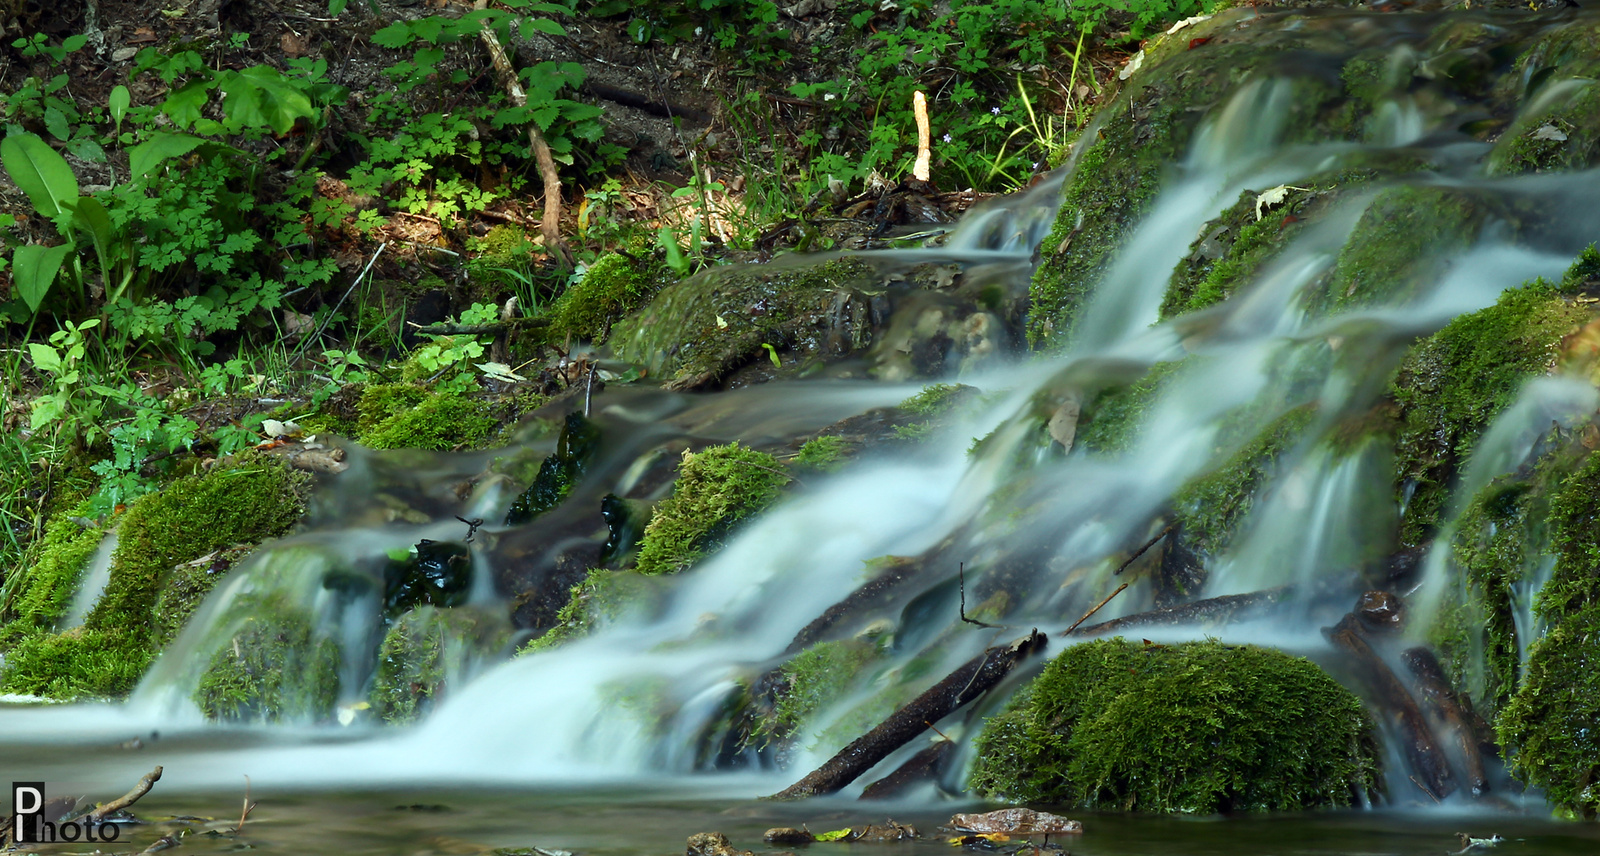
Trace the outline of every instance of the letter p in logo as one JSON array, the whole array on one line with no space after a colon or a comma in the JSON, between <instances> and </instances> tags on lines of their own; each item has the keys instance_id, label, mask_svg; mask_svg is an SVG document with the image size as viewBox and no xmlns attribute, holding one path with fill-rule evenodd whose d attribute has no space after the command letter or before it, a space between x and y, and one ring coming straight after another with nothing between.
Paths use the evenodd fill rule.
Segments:
<instances>
[{"instance_id":1,"label":"letter p in logo","mask_svg":"<svg viewBox=\"0 0 1600 856\"><path fill-rule=\"evenodd\" d=\"M14 815L13 840L20 843L31 842L41 820L45 798L43 782L12 782L12 799Z\"/></svg>"}]
</instances>

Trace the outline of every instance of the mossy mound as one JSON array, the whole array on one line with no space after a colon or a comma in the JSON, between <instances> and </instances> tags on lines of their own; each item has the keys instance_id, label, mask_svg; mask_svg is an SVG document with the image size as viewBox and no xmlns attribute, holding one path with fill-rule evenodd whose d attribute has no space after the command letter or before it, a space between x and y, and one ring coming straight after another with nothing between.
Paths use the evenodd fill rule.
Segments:
<instances>
[{"instance_id":1,"label":"mossy mound","mask_svg":"<svg viewBox=\"0 0 1600 856\"><path fill-rule=\"evenodd\" d=\"M637 566L638 573L649 575L678 572L715 549L739 521L773 504L790 478L774 456L735 444L709 447L698 453L684 451L672 495L657 505L641 542Z\"/></svg>"},{"instance_id":2,"label":"mossy mound","mask_svg":"<svg viewBox=\"0 0 1600 856\"><path fill-rule=\"evenodd\" d=\"M201 475L177 480L131 504L118 524L118 544L112 555L110 579L101 598L88 615L82 628L60 635L28 636L8 657L0 682L5 691L40 694L58 698L85 696L118 697L130 691L157 652L163 636L156 613L157 600L176 567L216 551L251 544L283 534L299 519L309 478L290 470L280 459L247 451Z\"/></svg>"},{"instance_id":3,"label":"mossy mound","mask_svg":"<svg viewBox=\"0 0 1600 856\"><path fill-rule=\"evenodd\" d=\"M649 589L644 578L634 571L621 571L598 568L590 570L585 579L569 588L569 601L557 612L556 623L540 636L529 641L518 650L519 655L555 648L567 641L587 635L598 622L618 619L629 607L643 601Z\"/></svg>"},{"instance_id":4,"label":"mossy mound","mask_svg":"<svg viewBox=\"0 0 1600 856\"><path fill-rule=\"evenodd\" d=\"M1498 138L1487 160L1487 169L1492 175L1581 170L1600 162L1600 87L1593 82L1600 76L1600 27L1591 18L1581 18L1550 28L1517 59L1512 71L1500 83L1498 95L1505 100L1518 100L1524 104L1538 103L1542 109L1525 113Z\"/></svg>"},{"instance_id":5,"label":"mossy mound","mask_svg":"<svg viewBox=\"0 0 1600 856\"><path fill-rule=\"evenodd\" d=\"M374 713L384 721L397 724L409 723L426 714L448 690L448 681L468 679L477 667L502 651L509 640L509 628L504 621L468 609L442 609L426 606L405 613L390 627L380 646L371 702Z\"/></svg>"},{"instance_id":6,"label":"mossy mound","mask_svg":"<svg viewBox=\"0 0 1600 856\"><path fill-rule=\"evenodd\" d=\"M1062 653L999 715L990 719L978 739L970 787L987 798L1010 801L1056 803L1087 808L1194 813L1293 810L1353 805L1378 787L1378 759L1370 725L1359 700L1311 662L1265 648L1228 646L1215 641L1159 646L1114 639L1079 644Z\"/></svg>"},{"instance_id":7,"label":"mossy mound","mask_svg":"<svg viewBox=\"0 0 1600 856\"><path fill-rule=\"evenodd\" d=\"M330 717L339 692L340 649L335 640L317 635L311 613L294 605L279 593L260 596L244 596L230 610L239 617L230 638L212 655L192 697L207 718L231 722L322 721Z\"/></svg>"},{"instance_id":8,"label":"mossy mound","mask_svg":"<svg viewBox=\"0 0 1600 856\"><path fill-rule=\"evenodd\" d=\"M771 712L759 722L752 737L758 746L777 740L786 740L809 722L814 716L847 696L867 667L878 659L881 653L878 645L867 639L846 639L818 643L797 654L780 667L772 693L774 701Z\"/></svg>"},{"instance_id":9,"label":"mossy mound","mask_svg":"<svg viewBox=\"0 0 1600 856\"><path fill-rule=\"evenodd\" d=\"M1390 392L1400 411L1400 427L1396 445L1397 493L1404 511L1401 536L1406 545L1421 545L1439 524L1450 490L1472 447L1491 420L1512 402L1525 380L1553 369L1562 339L1588 317L1583 309L1564 300L1555 286L1538 281L1505 292L1494 306L1457 318L1437 333L1413 346L1399 369Z\"/></svg>"},{"instance_id":10,"label":"mossy mound","mask_svg":"<svg viewBox=\"0 0 1600 856\"><path fill-rule=\"evenodd\" d=\"M1557 807L1593 820L1600 812L1600 670L1594 666L1600 658L1600 606L1591 606L1565 617L1531 648L1525 684L1495 723L1501 744L1513 748L1510 760L1513 771L1528 784L1543 789L1547 800Z\"/></svg>"},{"instance_id":11,"label":"mossy mound","mask_svg":"<svg viewBox=\"0 0 1600 856\"><path fill-rule=\"evenodd\" d=\"M1291 410L1271 423L1216 470L1192 480L1176 493L1173 500L1186 548L1205 556L1215 556L1223 550L1236 533L1240 524L1247 519L1258 494L1275 471L1279 459L1299 442L1316 413L1314 406L1306 405Z\"/></svg>"},{"instance_id":12,"label":"mossy mound","mask_svg":"<svg viewBox=\"0 0 1600 856\"><path fill-rule=\"evenodd\" d=\"M547 339L555 343L575 338L601 343L620 318L642 306L667 279L669 273L660 262L641 262L617 253L609 253L602 256L586 269L581 279L569 286L550 308Z\"/></svg>"},{"instance_id":13,"label":"mossy mound","mask_svg":"<svg viewBox=\"0 0 1600 856\"><path fill-rule=\"evenodd\" d=\"M105 533L100 527L80 525L81 517L58 513L49 520L38 558L33 564L16 572L17 578L7 580L8 587L20 593L9 612L11 619L0 628L0 650L28 635L53 629L69 610L87 565L98 549ZM87 511L87 505L76 510L80 515Z\"/></svg>"},{"instance_id":14,"label":"mossy mound","mask_svg":"<svg viewBox=\"0 0 1600 856\"><path fill-rule=\"evenodd\" d=\"M1129 451L1137 442L1149 409L1186 361L1157 362L1141 377L1129 383L1104 387L1090 396L1079 417L1075 444L1094 452L1113 454Z\"/></svg>"},{"instance_id":15,"label":"mossy mound","mask_svg":"<svg viewBox=\"0 0 1600 856\"><path fill-rule=\"evenodd\" d=\"M419 384L372 384L363 390L359 406L357 441L372 449L423 449L441 451L482 446L495 432L499 423L486 405L457 392L431 391Z\"/></svg>"},{"instance_id":16,"label":"mossy mound","mask_svg":"<svg viewBox=\"0 0 1600 856\"><path fill-rule=\"evenodd\" d=\"M672 389L693 389L712 385L747 363L788 352L795 363L826 354L844 355L866 349L873 335L866 313L846 310L864 305L855 288L871 274L871 267L856 259L835 259L821 264L762 272L750 269L712 269L664 289L642 310L618 322L609 343L619 358L646 366L651 374L665 379Z\"/></svg>"}]
</instances>

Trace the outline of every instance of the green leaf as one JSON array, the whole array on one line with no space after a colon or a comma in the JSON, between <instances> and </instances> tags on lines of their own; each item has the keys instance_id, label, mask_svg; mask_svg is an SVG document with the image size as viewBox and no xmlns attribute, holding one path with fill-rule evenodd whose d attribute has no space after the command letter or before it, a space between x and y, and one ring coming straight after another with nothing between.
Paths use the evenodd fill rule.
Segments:
<instances>
[{"instance_id":1,"label":"green leaf","mask_svg":"<svg viewBox=\"0 0 1600 856\"><path fill-rule=\"evenodd\" d=\"M44 120L46 128L53 137L64 142L71 137L71 127L65 115L59 108L52 106L45 109Z\"/></svg>"},{"instance_id":2,"label":"green leaf","mask_svg":"<svg viewBox=\"0 0 1600 856\"><path fill-rule=\"evenodd\" d=\"M89 234L98 258L105 287L108 291L113 289L113 271L120 260L115 255L115 231L106 208L99 200L93 197L81 197L71 208L73 215L73 224Z\"/></svg>"},{"instance_id":3,"label":"green leaf","mask_svg":"<svg viewBox=\"0 0 1600 856\"><path fill-rule=\"evenodd\" d=\"M563 26L552 20L541 18L527 18L521 23L525 36L529 30L555 36L564 37L568 34Z\"/></svg>"},{"instance_id":4,"label":"green leaf","mask_svg":"<svg viewBox=\"0 0 1600 856\"><path fill-rule=\"evenodd\" d=\"M202 116L202 110L209 99L209 91L214 84L212 80L194 80L180 88L171 92L160 108L180 128L192 127Z\"/></svg>"},{"instance_id":5,"label":"green leaf","mask_svg":"<svg viewBox=\"0 0 1600 856\"><path fill-rule=\"evenodd\" d=\"M62 370L62 364L59 356L55 349L42 343L29 343L28 347L34 364L39 370L57 374Z\"/></svg>"},{"instance_id":6,"label":"green leaf","mask_svg":"<svg viewBox=\"0 0 1600 856\"><path fill-rule=\"evenodd\" d=\"M814 836L815 840L819 842L830 842L844 840L851 834L852 828L844 828L842 829L819 833Z\"/></svg>"},{"instance_id":7,"label":"green leaf","mask_svg":"<svg viewBox=\"0 0 1600 856\"><path fill-rule=\"evenodd\" d=\"M108 109L111 117L115 123L116 133L120 134L122 121L131 102L130 90L125 85L118 85L111 90L108 97Z\"/></svg>"},{"instance_id":8,"label":"green leaf","mask_svg":"<svg viewBox=\"0 0 1600 856\"><path fill-rule=\"evenodd\" d=\"M149 140L134 147L129 154L131 178L136 181L148 174L164 161L170 158L185 155L205 142L202 138L187 134L158 132L153 134Z\"/></svg>"},{"instance_id":9,"label":"green leaf","mask_svg":"<svg viewBox=\"0 0 1600 856\"><path fill-rule=\"evenodd\" d=\"M67 53L73 52L82 48L87 42L87 35L79 34L67 37L63 42L62 50Z\"/></svg>"},{"instance_id":10,"label":"green leaf","mask_svg":"<svg viewBox=\"0 0 1600 856\"><path fill-rule=\"evenodd\" d=\"M63 213L61 202L75 200L80 196L78 183L65 159L40 138L32 133L9 133L0 143L0 161L14 182L29 198L37 212L52 219Z\"/></svg>"},{"instance_id":11,"label":"green leaf","mask_svg":"<svg viewBox=\"0 0 1600 856\"><path fill-rule=\"evenodd\" d=\"M396 22L375 32L371 38L374 44L388 48L401 48L412 40L411 28L404 22Z\"/></svg>"},{"instance_id":12,"label":"green leaf","mask_svg":"<svg viewBox=\"0 0 1600 856\"><path fill-rule=\"evenodd\" d=\"M330 0L328 8L328 13L330 17L337 17L346 7L349 0Z\"/></svg>"},{"instance_id":13,"label":"green leaf","mask_svg":"<svg viewBox=\"0 0 1600 856\"><path fill-rule=\"evenodd\" d=\"M67 254L76 248L71 242L49 248L38 245L28 245L16 248L13 258L13 277L17 292L31 311L37 313Z\"/></svg>"}]
</instances>

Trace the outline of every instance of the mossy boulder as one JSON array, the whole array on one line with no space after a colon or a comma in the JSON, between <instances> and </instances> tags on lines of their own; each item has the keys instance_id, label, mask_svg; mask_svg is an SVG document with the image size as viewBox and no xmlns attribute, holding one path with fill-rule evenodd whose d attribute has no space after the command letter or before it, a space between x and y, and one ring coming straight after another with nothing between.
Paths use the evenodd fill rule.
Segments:
<instances>
[{"instance_id":1,"label":"mossy boulder","mask_svg":"<svg viewBox=\"0 0 1600 856\"><path fill-rule=\"evenodd\" d=\"M819 264L766 270L714 268L663 289L645 308L617 323L609 343L618 358L648 367L650 374L661 378L673 389L693 389L712 386L745 364L776 357L780 363L801 364L814 357L846 355L864 350L871 342L870 312L859 288L871 273L871 267L856 259L837 259Z\"/></svg>"},{"instance_id":2,"label":"mossy boulder","mask_svg":"<svg viewBox=\"0 0 1600 856\"><path fill-rule=\"evenodd\" d=\"M880 646L872 639L841 639L814 644L796 655L779 667L771 689L772 704L770 712L759 721L752 737L758 747L777 740L787 740L821 712L845 698L868 667L881 657Z\"/></svg>"},{"instance_id":3,"label":"mossy boulder","mask_svg":"<svg viewBox=\"0 0 1600 856\"><path fill-rule=\"evenodd\" d=\"M998 715L989 719L977 741L970 787L985 798L1105 809L1195 813L1298 810L1356 805L1377 789L1379 763L1371 725L1358 699L1311 662L1270 649L1227 645L1214 641L1151 646L1114 638L1076 645L1060 655Z\"/></svg>"},{"instance_id":4,"label":"mossy boulder","mask_svg":"<svg viewBox=\"0 0 1600 856\"><path fill-rule=\"evenodd\" d=\"M679 465L673 493L656 507L642 539L637 564L638 573L648 575L673 573L688 567L710 552L714 551L740 521L770 506L791 478L774 456L735 443L709 447L697 453L686 450Z\"/></svg>"},{"instance_id":5,"label":"mossy boulder","mask_svg":"<svg viewBox=\"0 0 1600 856\"><path fill-rule=\"evenodd\" d=\"M371 702L373 712L387 723L404 724L424 716L449 689L450 681L465 681L492 659L500 655L509 641L509 627L503 618L467 608L440 609L429 605L406 612L390 626L379 648Z\"/></svg>"},{"instance_id":6,"label":"mossy boulder","mask_svg":"<svg viewBox=\"0 0 1600 856\"><path fill-rule=\"evenodd\" d=\"M251 451L197 476L179 479L131 504L117 525L118 538L105 591L81 627L60 635L38 634L26 638L8 657L0 681L5 690L69 699L80 696L119 697L130 691L156 654L163 638L156 609L158 599L176 567L211 553L250 544L283 534L299 520L310 479L289 469L281 460Z\"/></svg>"},{"instance_id":7,"label":"mossy boulder","mask_svg":"<svg viewBox=\"0 0 1600 856\"><path fill-rule=\"evenodd\" d=\"M632 607L643 603L651 590L647 579L634 571L598 568L589 570L584 579L570 588L566 604L558 611L555 624L542 634L523 645L517 652L521 655L554 648L568 641L585 636L600 622L616 620Z\"/></svg>"},{"instance_id":8,"label":"mossy boulder","mask_svg":"<svg viewBox=\"0 0 1600 856\"><path fill-rule=\"evenodd\" d=\"M1403 510L1401 540L1408 546L1423 544L1439 524L1452 487L1473 446L1491 420L1510 404L1526 380L1554 369L1563 338L1589 317L1584 309L1565 300L1557 287L1540 280L1505 292L1494 306L1458 318L1411 349L1398 371L1389 394L1398 407L1400 426L1396 444L1397 496Z\"/></svg>"},{"instance_id":9,"label":"mossy boulder","mask_svg":"<svg viewBox=\"0 0 1600 856\"><path fill-rule=\"evenodd\" d=\"M660 262L645 262L616 253L607 253L599 258L584 271L582 277L568 287L550 308L547 338L555 343L575 339L602 342L619 319L642 306L669 277L670 273Z\"/></svg>"},{"instance_id":10,"label":"mossy boulder","mask_svg":"<svg viewBox=\"0 0 1600 856\"><path fill-rule=\"evenodd\" d=\"M1496 723L1499 741L1510 749L1510 768L1527 783L1544 791L1546 799L1559 809L1593 820L1600 812L1600 670L1594 667L1600 656L1600 605L1591 605L1567 615L1531 647L1525 684L1503 711Z\"/></svg>"},{"instance_id":11,"label":"mossy boulder","mask_svg":"<svg viewBox=\"0 0 1600 856\"><path fill-rule=\"evenodd\" d=\"M461 448L481 447L495 432L499 422L486 404L455 391L434 391L418 384L372 384L364 389L360 401L357 440L372 449L421 449L445 451Z\"/></svg>"},{"instance_id":12,"label":"mossy boulder","mask_svg":"<svg viewBox=\"0 0 1600 856\"><path fill-rule=\"evenodd\" d=\"M1486 162L1490 174L1515 174L1535 172L1575 171L1587 168L1600 160L1600 86L1594 85L1600 69L1600 25L1586 16L1549 28L1519 56L1511 72L1503 77L1496 93L1501 99L1538 107L1524 112L1499 137Z\"/></svg>"},{"instance_id":13,"label":"mossy boulder","mask_svg":"<svg viewBox=\"0 0 1600 856\"><path fill-rule=\"evenodd\" d=\"M1279 460L1300 441L1315 415L1314 406L1306 405L1292 409L1273 421L1215 470L1191 480L1174 495L1173 502L1186 548L1208 558L1220 554L1237 533L1239 526L1247 519L1259 493L1276 471Z\"/></svg>"},{"instance_id":14,"label":"mossy boulder","mask_svg":"<svg viewBox=\"0 0 1600 856\"><path fill-rule=\"evenodd\" d=\"M313 614L283 594L275 593L244 595L230 607L231 632L225 642L212 653L192 697L207 718L229 722L322 721L330 718L339 693L341 653L337 642L317 632Z\"/></svg>"},{"instance_id":15,"label":"mossy boulder","mask_svg":"<svg viewBox=\"0 0 1600 856\"><path fill-rule=\"evenodd\" d=\"M17 577L7 580L7 589L19 593L8 613L10 618L0 629L0 651L29 634L53 630L70 608L84 572L106 534L99 526L81 524L83 517L58 513L49 520L37 559L33 564L14 572ZM80 515L88 510L86 505L76 510Z\"/></svg>"}]
</instances>

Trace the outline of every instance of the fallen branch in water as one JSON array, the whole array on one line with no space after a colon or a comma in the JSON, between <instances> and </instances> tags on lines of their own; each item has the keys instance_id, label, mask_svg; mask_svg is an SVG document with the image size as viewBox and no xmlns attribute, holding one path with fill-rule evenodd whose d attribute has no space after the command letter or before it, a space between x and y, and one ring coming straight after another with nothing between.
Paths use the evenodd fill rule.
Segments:
<instances>
[{"instance_id":1,"label":"fallen branch in water","mask_svg":"<svg viewBox=\"0 0 1600 856\"><path fill-rule=\"evenodd\" d=\"M1109 595L1089 610L1068 628L1059 635L1064 636L1071 635L1082 623L1095 614L1102 608L1123 591L1129 587L1130 583L1122 583Z\"/></svg>"},{"instance_id":2,"label":"fallen branch in water","mask_svg":"<svg viewBox=\"0 0 1600 856\"><path fill-rule=\"evenodd\" d=\"M1028 656L1045 648L1048 637L1033 630L1029 635L1004 646L990 648L963 665L937 684L897 711L876 727L844 748L823 765L772 798L787 800L837 792L928 728L928 723L936 722L994 687Z\"/></svg>"},{"instance_id":3,"label":"fallen branch in water","mask_svg":"<svg viewBox=\"0 0 1600 856\"><path fill-rule=\"evenodd\" d=\"M1474 795L1482 795L1490 789L1478 736L1477 716L1468 702L1464 705L1451 686L1433 652L1425 647L1414 647L1403 652L1401 658L1413 675L1423 703L1437 720L1447 725L1458 745L1466 769L1469 787Z\"/></svg>"},{"instance_id":4,"label":"fallen branch in water","mask_svg":"<svg viewBox=\"0 0 1600 856\"><path fill-rule=\"evenodd\" d=\"M1278 603L1293 589L1289 585L1251 593L1215 597L1180 605L1162 608L1078 628L1075 635L1082 636L1111 635L1139 626L1166 626L1197 623L1202 621L1225 622L1247 617L1265 607Z\"/></svg>"},{"instance_id":5,"label":"fallen branch in water","mask_svg":"<svg viewBox=\"0 0 1600 856\"><path fill-rule=\"evenodd\" d=\"M108 816L118 811L128 808L148 793L162 776L163 770L162 766L156 766L153 771L145 775L134 788L122 796L98 807L86 815L87 821L94 824L101 823Z\"/></svg>"},{"instance_id":6,"label":"fallen branch in water","mask_svg":"<svg viewBox=\"0 0 1600 856\"><path fill-rule=\"evenodd\" d=\"M242 812L240 820L233 832L238 835L243 829L248 818L258 804L251 801L250 796L250 779L246 774L245 778L246 784L246 793L244 797Z\"/></svg>"},{"instance_id":7,"label":"fallen branch in water","mask_svg":"<svg viewBox=\"0 0 1600 856\"><path fill-rule=\"evenodd\" d=\"M1129 567L1146 552L1172 532L1176 527L1176 523L1170 524L1140 547L1112 573L1118 576Z\"/></svg>"},{"instance_id":8,"label":"fallen branch in water","mask_svg":"<svg viewBox=\"0 0 1600 856\"><path fill-rule=\"evenodd\" d=\"M138 856L150 856L155 853L180 845L180 834L176 833L164 836L158 839L138 854Z\"/></svg>"}]
</instances>

